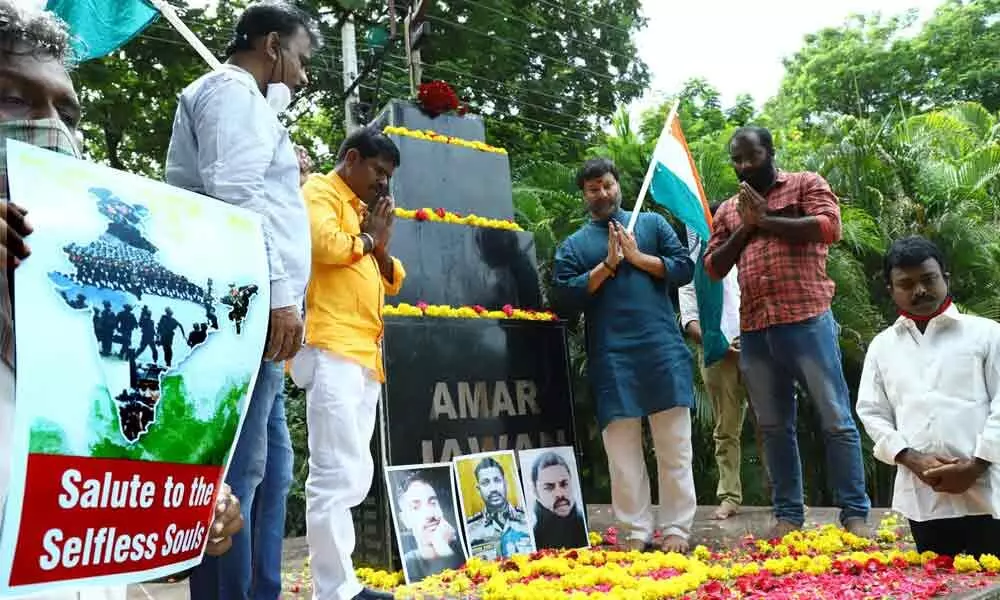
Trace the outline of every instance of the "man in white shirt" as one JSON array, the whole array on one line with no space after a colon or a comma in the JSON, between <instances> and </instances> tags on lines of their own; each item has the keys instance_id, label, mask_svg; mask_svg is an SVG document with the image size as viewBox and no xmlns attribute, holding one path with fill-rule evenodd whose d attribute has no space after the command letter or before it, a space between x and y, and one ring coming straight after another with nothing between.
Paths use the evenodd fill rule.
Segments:
<instances>
[{"instance_id":1,"label":"man in white shirt","mask_svg":"<svg viewBox=\"0 0 1000 600\"><path fill-rule=\"evenodd\" d=\"M5 138L12 138L54 151L82 158L76 137L81 112L76 92L66 66L70 38L65 24L49 12L31 8L10 0L0 0L0 86L5 90L0 99L0 267L15 267L31 254L27 241L32 231L24 210L7 202L6 153ZM8 491L15 380L9 281L6 268L0 268L0 513L4 505ZM225 485L220 490L211 539L205 553L215 557L227 552L232 544L231 537L243 527L239 502ZM125 586L44 592L31 596L29 600L125 600L127 593Z\"/></svg>"},{"instance_id":2,"label":"man in white shirt","mask_svg":"<svg viewBox=\"0 0 1000 600\"><path fill-rule=\"evenodd\" d=\"M278 600L281 586L281 547L285 502L291 483L292 450L284 414L284 362L295 355L303 344L302 308L311 265L310 225L300 189L300 167L289 133L278 117L290 105L293 91L307 84L306 66L320 40L308 15L288 2L253 3L239 16L223 67L201 77L181 92L166 161L166 182L257 212L262 216L270 273L271 308L268 344L227 479L243 505L247 523L257 494L268 494L258 504L266 504L270 518L260 520L234 539L234 550L219 560L206 560L189 578L192 600ZM266 488L260 487L268 465L283 465Z\"/></svg>"},{"instance_id":3,"label":"man in white shirt","mask_svg":"<svg viewBox=\"0 0 1000 600\"><path fill-rule=\"evenodd\" d=\"M917 549L945 555L1000 553L1000 472L994 464L1000 461L1000 324L991 320L961 313L952 303L948 288L948 276L941 251L927 239L915 236L895 241L884 260L884 278L900 315L894 324L876 336L867 351L856 410L869 436L875 441L874 456L889 465L898 465L893 496L893 509L908 518Z\"/></svg>"},{"instance_id":4,"label":"man in white shirt","mask_svg":"<svg viewBox=\"0 0 1000 600\"><path fill-rule=\"evenodd\" d=\"M724 520L738 513L742 502L741 467L741 434L746 412L747 393L742 383L739 367L740 303L740 290L737 278L737 270L735 266L723 280L723 305L721 325L722 332L731 345L725 358L705 367L702 349L702 335L696 291L693 281L678 289L681 329L699 346L698 361L706 391L711 401L715 422L713 434L715 445L715 456L719 477L717 492L719 506L713 514L715 520ZM688 246L693 262L698 263L700 251L700 241L695 233L688 229ZM709 207L713 216L720 204L716 202Z\"/></svg>"}]
</instances>

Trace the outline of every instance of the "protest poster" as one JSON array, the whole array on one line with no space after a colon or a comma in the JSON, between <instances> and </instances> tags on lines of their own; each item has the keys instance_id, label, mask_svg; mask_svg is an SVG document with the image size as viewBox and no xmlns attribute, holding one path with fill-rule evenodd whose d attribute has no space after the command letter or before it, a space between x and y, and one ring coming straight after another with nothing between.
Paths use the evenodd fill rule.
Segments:
<instances>
[{"instance_id":1,"label":"protest poster","mask_svg":"<svg viewBox=\"0 0 1000 600\"><path fill-rule=\"evenodd\" d=\"M22 595L58 586L119 585L162 577L198 564L207 542L214 504L257 374L265 340L269 310L269 277L259 216L244 210L158 182L8 140L9 198L27 209L35 231L29 239L32 253L16 270L14 299L16 352L15 409L10 455L10 476L0 533L0 595Z\"/></svg>"}]
</instances>

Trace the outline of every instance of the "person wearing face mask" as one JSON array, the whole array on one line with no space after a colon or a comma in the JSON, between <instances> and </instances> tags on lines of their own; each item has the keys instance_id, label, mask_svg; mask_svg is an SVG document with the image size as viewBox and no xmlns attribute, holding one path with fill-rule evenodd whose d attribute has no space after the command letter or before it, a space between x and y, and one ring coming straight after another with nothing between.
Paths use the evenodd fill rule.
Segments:
<instances>
[{"instance_id":1,"label":"person wearing face mask","mask_svg":"<svg viewBox=\"0 0 1000 600\"><path fill-rule=\"evenodd\" d=\"M843 373L838 338L840 329L830 309L835 287L825 271L830 245L840 240L841 224L838 200L824 179L819 174L779 172L774 165L775 152L771 133L762 127L744 127L735 132L728 147L740 184L738 193L718 208L704 262L707 273L720 281L736 266L740 291L740 369L763 439L764 457L771 483L776 525L770 537L781 537L803 526L804 512L801 468L796 433L796 383L818 407L834 497L841 509L840 520L847 531L865 537L872 535L867 520L871 504L866 491L859 432L853 416L849 391Z\"/></svg>"},{"instance_id":2,"label":"person wearing face mask","mask_svg":"<svg viewBox=\"0 0 1000 600\"><path fill-rule=\"evenodd\" d=\"M643 453L642 418L649 418L657 461L664 551L686 551L697 504L692 469L691 425L690 410L694 405L692 356L681 335L669 293L669 286L680 286L692 281L695 265L666 219L655 212L640 212L632 234L624 228L631 215L622 209L617 167L607 159L593 159L584 164L576 177L591 219L558 247L553 270L556 301L568 310L583 310L585 316L588 374L596 404L597 418L608 459L614 515L628 531L626 545L633 549L643 549L653 540L654 526L649 480Z\"/></svg>"},{"instance_id":3,"label":"person wearing face mask","mask_svg":"<svg viewBox=\"0 0 1000 600\"><path fill-rule=\"evenodd\" d=\"M206 561L191 574L190 585L192 600L275 600L280 593L281 555L285 500L291 482L292 452L284 410L284 362L294 356L303 344L301 310L310 269L309 219L299 186L299 165L292 141L279 116L291 103L292 91L307 84L306 64L320 41L307 14L289 3L254 3L241 14L226 52L226 64L187 86L180 95L166 161L166 182L261 214L270 273L270 319L267 346L228 473L228 481L243 504L245 521L251 522L250 509L266 505L267 522L259 520L235 539L233 551L219 560ZM259 490L267 469L278 469L268 480L273 484ZM252 539L255 531L262 543L277 547L262 547ZM255 552L261 560L253 568ZM254 498L259 491L269 497ZM269 456L269 452L280 452L282 456Z\"/></svg>"},{"instance_id":4,"label":"person wearing face mask","mask_svg":"<svg viewBox=\"0 0 1000 600\"><path fill-rule=\"evenodd\" d=\"M12 270L31 255L27 240L32 232L25 210L7 201L6 139L13 139L79 158L83 158L77 142L77 130L81 114L79 102L67 69L69 58L69 34L64 23L47 11L33 10L10 0L0 0L0 257L6 268L0 270L0 412L0 514L7 498L10 473L10 451L14 406L14 382L13 327L11 301ZM243 527L239 501L224 484L220 490L212 529L213 535L206 548L206 556L217 556L226 553L232 544L232 536ZM30 600L126 600L126 586L115 586L46 592L30 596Z\"/></svg>"},{"instance_id":5,"label":"person wearing face mask","mask_svg":"<svg viewBox=\"0 0 1000 600\"><path fill-rule=\"evenodd\" d=\"M894 241L882 261L885 283L900 315L893 324L873 338L866 354L857 401L857 414L874 443L873 455L882 462L897 467L892 508L907 517L918 552L931 551L945 556L1000 554L1000 441L1000 324L990 319L962 313L952 302L944 256L934 243L917 235Z\"/></svg>"},{"instance_id":6,"label":"person wearing face mask","mask_svg":"<svg viewBox=\"0 0 1000 600\"><path fill-rule=\"evenodd\" d=\"M313 268L306 296L306 346L291 363L291 377L298 386L305 389L309 452L309 470L306 485L306 522L315 600L341 600L389 597L363 587L355 575L351 557L356 540L351 510L365 499L372 484L374 465L370 450L382 384L385 380L382 355L384 327L382 312L386 295L398 295L405 278L403 264L389 253L395 204L388 192L390 178L400 163L400 151L389 137L374 128L361 128L349 135L339 148L336 165L330 173L312 175L303 187L311 222Z\"/></svg>"}]
</instances>

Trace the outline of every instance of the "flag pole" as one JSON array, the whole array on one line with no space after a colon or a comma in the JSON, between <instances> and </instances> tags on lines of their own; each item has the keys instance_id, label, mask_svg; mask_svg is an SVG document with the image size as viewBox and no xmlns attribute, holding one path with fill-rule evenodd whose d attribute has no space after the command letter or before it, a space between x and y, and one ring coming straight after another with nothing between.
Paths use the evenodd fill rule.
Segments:
<instances>
[{"instance_id":1,"label":"flag pole","mask_svg":"<svg viewBox=\"0 0 1000 600\"><path fill-rule=\"evenodd\" d=\"M184 24L171 6L164 0L148 0L181 35L208 64L211 68L216 69L221 68L221 63L191 30Z\"/></svg>"},{"instance_id":2,"label":"flag pole","mask_svg":"<svg viewBox=\"0 0 1000 600\"><path fill-rule=\"evenodd\" d=\"M648 191L655 168L656 163L655 156L650 161L649 165L639 192L639 194L633 209L626 229L628 233L632 233L643 204L644 199ZM665 126L657 140L657 146L663 136L668 134L677 113L681 99L677 99L674 103L665 122Z\"/></svg>"}]
</instances>

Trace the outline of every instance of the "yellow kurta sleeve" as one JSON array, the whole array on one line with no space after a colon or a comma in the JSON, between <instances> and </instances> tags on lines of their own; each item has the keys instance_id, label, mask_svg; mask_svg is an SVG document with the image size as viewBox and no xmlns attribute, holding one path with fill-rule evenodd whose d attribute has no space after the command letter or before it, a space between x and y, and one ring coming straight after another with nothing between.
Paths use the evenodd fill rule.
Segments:
<instances>
[{"instance_id":1,"label":"yellow kurta sleeve","mask_svg":"<svg viewBox=\"0 0 1000 600\"><path fill-rule=\"evenodd\" d=\"M302 189L309 214L312 246L312 256L314 261L321 264L338 265L350 265L361 259L364 254L364 246L358 231L345 230L344 223L350 221L356 224L357 218L345 220L346 211L354 211L353 207L344 199L340 198L332 187L320 178L311 178Z\"/></svg>"},{"instance_id":2,"label":"yellow kurta sleeve","mask_svg":"<svg viewBox=\"0 0 1000 600\"><path fill-rule=\"evenodd\" d=\"M393 279L390 283L383 275L383 280L385 287L385 294L389 296L395 296L400 292L404 280L406 276L405 270L401 261L394 257L392 257L393 271Z\"/></svg>"}]
</instances>

